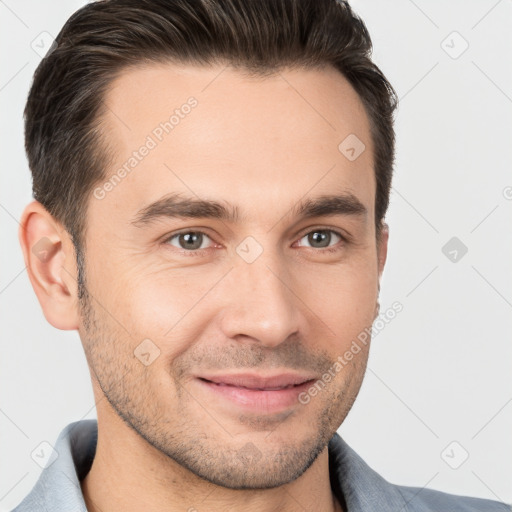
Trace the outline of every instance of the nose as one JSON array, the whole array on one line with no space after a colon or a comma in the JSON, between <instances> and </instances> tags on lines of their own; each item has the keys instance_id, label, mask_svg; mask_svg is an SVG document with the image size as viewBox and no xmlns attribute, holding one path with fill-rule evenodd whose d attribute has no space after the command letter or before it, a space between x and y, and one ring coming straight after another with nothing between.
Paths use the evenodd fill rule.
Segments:
<instances>
[{"instance_id":1,"label":"nose","mask_svg":"<svg viewBox=\"0 0 512 512\"><path fill-rule=\"evenodd\" d=\"M290 336L298 333L301 319L300 300L294 293L294 285L290 275L277 263L275 258L266 258L262 256L252 263L238 262L230 274L229 282L224 283L225 289L224 296L228 298L224 303L221 324L224 335L231 339L249 338L267 347L274 347L287 340Z\"/></svg>"}]
</instances>

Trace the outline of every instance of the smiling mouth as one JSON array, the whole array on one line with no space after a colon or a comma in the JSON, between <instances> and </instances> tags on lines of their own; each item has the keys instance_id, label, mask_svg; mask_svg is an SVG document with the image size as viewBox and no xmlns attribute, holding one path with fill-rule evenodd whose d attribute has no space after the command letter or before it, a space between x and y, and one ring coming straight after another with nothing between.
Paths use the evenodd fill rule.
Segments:
<instances>
[{"instance_id":1,"label":"smiling mouth","mask_svg":"<svg viewBox=\"0 0 512 512\"><path fill-rule=\"evenodd\" d=\"M228 415L236 411L233 406L244 411L266 416L284 412L302 405L299 399L316 380L311 374L299 374L295 372L288 372L275 375L265 375L250 373L240 374L206 375L196 376L195 381L208 396L208 400L214 397L213 405L229 404Z\"/></svg>"},{"instance_id":2,"label":"smiling mouth","mask_svg":"<svg viewBox=\"0 0 512 512\"><path fill-rule=\"evenodd\" d=\"M224 382L217 382L200 377L199 380L221 387L223 386L249 390L252 391L276 391L295 388L303 386L305 384L310 384L315 380L313 379L307 380L303 382L296 384L290 384L279 386L263 386L259 387L255 386L249 386L237 384L233 384Z\"/></svg>"}]
</instances>

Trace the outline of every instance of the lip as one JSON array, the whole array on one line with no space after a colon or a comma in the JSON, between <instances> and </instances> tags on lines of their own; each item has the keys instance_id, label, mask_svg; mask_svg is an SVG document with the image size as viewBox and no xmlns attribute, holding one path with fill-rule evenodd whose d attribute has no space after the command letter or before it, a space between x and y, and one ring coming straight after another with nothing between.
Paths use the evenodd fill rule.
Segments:
<instances>
[{"instance_id":1,"label":"lip","mask_svg":"<svg viewBox=\"0 0 512 512\"><path fill-rule=\"evenodd\" d=\"M250 373L246 373L217 375L201 375L197 377L217 384L221 384L256 390L264 390L269 391L290 386L295 386L314 379L315 376L303 374L292 373L284 373L272 375L262 375Z\"/></svg>"},{"instance_id":2,"label":"lip","mask_svg":"<svg viewBox=\"0 0 512 512\"><path fill-rule=\"evenodd\" d=\"M278 412L299 404L298 396L310 387L315 378L310 375L291 373L284 373L276 375L262 375L245 373L246 374L202 375L196 378L197 383L207 392L212 393L221 399L229 401L245 409L249 409L253 411L266 414Z\"/></svg>"}]
</instances>

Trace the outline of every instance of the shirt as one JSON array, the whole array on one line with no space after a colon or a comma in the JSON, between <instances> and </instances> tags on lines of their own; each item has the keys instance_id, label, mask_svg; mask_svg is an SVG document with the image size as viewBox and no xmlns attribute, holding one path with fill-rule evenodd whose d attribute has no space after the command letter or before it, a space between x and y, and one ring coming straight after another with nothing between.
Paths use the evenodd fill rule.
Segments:
<instances>
[{"instance_id":1,"label":"shirt","mask_svg":"<svg viewBox=\"0 0 512 512\"><path fill-rule=\"evenodd\" d=\"M347 444L337 432L328 443L330 484L334 494L347 512L512 512L512 506L492 500L458 496L428 489L395 485L388 482L367 465ZM87 512L79 481L85 477L90 469L95 455L97 440L97 420L82 420L70 424L61 432L54 447L58 455L43 471L31 492L25 498L12 512Z\"/></svg>"}]
</instances>

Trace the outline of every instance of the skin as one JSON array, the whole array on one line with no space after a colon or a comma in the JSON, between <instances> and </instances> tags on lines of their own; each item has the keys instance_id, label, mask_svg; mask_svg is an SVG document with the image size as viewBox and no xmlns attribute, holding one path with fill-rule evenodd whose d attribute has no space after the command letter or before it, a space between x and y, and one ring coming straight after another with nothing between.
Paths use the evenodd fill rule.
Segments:
<instances>
[{"instance_id":1,"label":"skin","mask_svg":"<svg viewBox=\"0 0 512 512\"><path fill-rule=\"evenodd\" d=\"M87 296L81 303L77 297L77 269L73 247L67 232L37 201L28 205L21 220L20 238L30 278L47 320L58 329L78 329L89 365L96 402L99 431L97 450L92 467L81 486L89 511L247 510L252 511L342 510L330 489L327 444L343 421L358 394L368 359L367 345L306 406L297 402L281 413L250 412L204 390L195 377L201 372L248 371L264 374L292 370L309 372L320 378L350 346L360 332L371 325L378 311L378 288L387 253L388 229L377 241L374 220L375 185L369 122L358 95L335 69L284 70L272 77L252 79L224 66L201 67L157 64L126 70L114 81L104 101L108 108L100 123L114 155L106 177L111 176L146 139L148 134L193 95L199 103L104 199L89 199L84 254ZM164 218L139 228L131 223L140 209L172 191L237 205L242 215L236 223L207 218ZM352 192L367 209L367 216L333 215L299 220L291 210L298 201L327 194ZM173 234L184 229L206 233L200 251L190 257ZM348 134L355 134L367 147L355 161L349 161L337 148ZM235 251L238 245L249 235L262 247L262 253L250 264ZM145 366L133 353L145 338L161 351L151 364ZM335 252L314 245L308 234L330 228L350 237L346 243L333 234L325 244ZM42 261L31 249L46 236L49 254Z\"/></svg>"}]
</instances>

